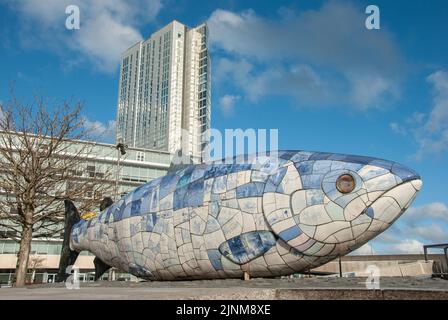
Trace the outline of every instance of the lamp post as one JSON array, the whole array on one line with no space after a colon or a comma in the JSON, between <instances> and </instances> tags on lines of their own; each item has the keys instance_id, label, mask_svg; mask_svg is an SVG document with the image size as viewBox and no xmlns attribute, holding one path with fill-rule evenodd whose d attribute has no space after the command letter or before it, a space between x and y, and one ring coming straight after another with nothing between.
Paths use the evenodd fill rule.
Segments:
<instances>
[{"instance_id":1,"label":"lamp post","mask_svg":"<svg viewBox=\"0 0 448 320\"><path fill-rule=\"evenodd\" d=\"M116 175L115 194L115 200L118 201L119 199L119 182L120 166L120 162L121 156L126 154L127 145L124 144L120 142L116 145L117 152L118 150L117 166Z\"/></svg>"}]
</instances>

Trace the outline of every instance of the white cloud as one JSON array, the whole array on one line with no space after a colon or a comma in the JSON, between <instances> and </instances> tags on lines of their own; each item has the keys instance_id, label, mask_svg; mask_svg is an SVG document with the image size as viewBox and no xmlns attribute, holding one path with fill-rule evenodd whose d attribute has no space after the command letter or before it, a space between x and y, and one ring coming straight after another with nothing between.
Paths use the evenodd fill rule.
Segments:
<instances>
[{"instance_id":1,"label":"white cloud","mask_svg":"<svg viewBox=\"0 0 448 320\"><path fill-rule=\"evenodd\" d=\"M392 245L390 250L395 253L408 254L419 254L423 253L423 243L417 240L413 239L404 239L396 244Z\"/></svg>"},{"instance_id":2,"label":"white cloud","mask_svg":"<svg viewBox=\"0 0 448 320\"><path fill-rule=\"evenodd\" d=\"M376 253L371 244L367 243L365 244L356 250L351 253L350 255L371 255L376 254Z\"/></svg>"},{"instance_id":3,"label":"white cloud","mask_svg":"<svg viewBox=\"0 0 448 320\"><path fill-rule=\"evenodd\" d=\"M224 115L229 116L233 114L234 110L235 103L240 99L240 96L230 95L225 95L220 98L220 103L221 109L224 114Z\"/></svg>"},{"instance_id":4,"label":"white cloud","mask_svg":"<svg viewBox=\"0 0 448 320\"><path fill-rule=\"evenodd\" d=\"M375 248L382 253L420 253L423 244L430 244L446 242L446 236L448 233L448 209L447 205L441 202L434 202L416 207L409 208L399 220L391 226L391 228L374 239L370 244L375 244Z\"/></svg>"},{"instance_id":5,"label":"white cloud","mask_svg":"<svg viewBox=\"0 0 448 320\"><path fill-rule=\"evenodd\" d=\"M307 10L298 14L287 10L281 11L279 19L272 20L259 16L252 10L237 13L220 9L213 12L208 21L212 48L225 53L226 59L218 61L217 73L225 69L228 77L253 101L265 95L287 95L295 97L299 102L320 105L346 104L361 109L378 107L394 98L399 96L398 75L403 66L402 58L387 31L375 32L368 31L364 26L365 15L361 9L350 3L329 1L318 10Z\"/></svg>"},{"instance_id":6,"label":"white cloud","mask_svg":"<svg viewBox=\"0 0 448 320\"><path fill-rule=\"evenodd\" d=\"M94 139L97 140L110 143L114 141L115 137L116 129L116 120L111 120L107 121L107 123L103 123L99 121L93 121L87 118L88 117L83 117L83 124L89 136Z\"/></svg>"},{"instance_id":7,"label":"white cloud","mask_svg":"<svg viewBox=\"0 0 448 320\"><path fill-rule=\"evenodd\" d=\"M399 123L393 122L389 124L389 126L393 132L394 132L398 134L403 136L407 135L407 131L405 126L400 125Z\"/></svg>"},{"instance_id":8,"label":"white cloud","mask_svg":"<svg viewBox=\"0 0 448 320\"><path fill-rule=\"evenodd\" d=\"M425 114L417 112L407 119L405 125L394 123L390 123L390 128L396 133L401 134L405 131L410 132L417 145L417 149L414 155L415 160L420 160L428 156L435 155L444 155L448 150L448 72L444 70L440 70L429 75L426 79L433 87L433 102L429 112Z\"/></svg>"},{"instance_id":9,"label":"white cloud","mask_svg":"<svg viewBox=\"0 0 448 320\"><path fill-rule=\"evenodd\" d=\"M435 202L427 204L417 207L412 207L408 209L404 216L405 218L413 223L420 220L424 220L433 219L438 220L442 222L448 223L448 208L445 203L439 202Z\"/></svg>"},{"instance_id":10,"label":"white cloud","mask_svg":"<svg viewBox=\"0 0 448 320\"><path fill-rule=\"evenodd\" d=\"M115 71L120 60L121 53L131 45L143 38L138 28L154 19L161 7L161 0L145 0L134 2L128 2L124 0L99 0L95 1L85 0L18 0L9 5L18 13L21 21L20 37L24 45L34 48L38 47L55 51L70 61L77 61L78 57L73 57L73 53L94 63L95 67L102 71L109 72ZM69 5L77 5L80 9L80 30L65 30L65 19L69 16L65 14L65 8Z\"/></svg>"},{"instance_id":11,"label":"white cloud","mask_svg":"<svg viewBox=\"0 0 448 320\"><path fill-rule=\"evenodd\" d=\"M448 151L448 71L440 70L430 75L426 80L433 85L433 105L431 110L427 117L426 123L422 126L415 128L415 138L419 146L415 156L418 160L428 155L438 155L443 154Z\"/></svg>"},{"instance_id":12,"label":"white cloud","mask_svg":"<svg viewBox=\"0 0 448 320\"><path fill-rule=\"evenodd\" d=\"M436 224L430 224L432 225L428 225L416 226L409 232L409 234L413 234L417 237L427 241L429 243L438 243L442 242L446 240L446 237L447 231L443 229L440 225Z\"/></svg>"},{"instance_id":13,"label":"white cloud","mask_svg":"<svg viewBox=\"0 0 448 320\"><path fill-rule=\"evenodd\" d=\"M440 70L428 76L427 80L433 85L434 89L434 105L429 116L428 122L426 123L426 127L428 131L432 132L436 132L448 129L448 72Z\"/></svg>"}]
</instances>

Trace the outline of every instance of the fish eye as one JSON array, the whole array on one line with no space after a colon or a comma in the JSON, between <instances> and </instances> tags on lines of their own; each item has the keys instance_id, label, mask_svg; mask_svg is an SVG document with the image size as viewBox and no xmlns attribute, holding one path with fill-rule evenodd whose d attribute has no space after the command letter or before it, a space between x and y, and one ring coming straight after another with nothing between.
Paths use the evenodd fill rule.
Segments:
<instances>
[{"instance_id":1,"label":"fish eye","mask_svg":"<svg viewBox=\"0 0 448 320\"><path fill-rule=\"evenodd\" d=\"M337 180L336 181L336 187L340 193L348 193L352 192L355 188L356 185L355 180L353 176L349 174L344 174L340 176L339 176Z\"/></svg>"}]
</instances>

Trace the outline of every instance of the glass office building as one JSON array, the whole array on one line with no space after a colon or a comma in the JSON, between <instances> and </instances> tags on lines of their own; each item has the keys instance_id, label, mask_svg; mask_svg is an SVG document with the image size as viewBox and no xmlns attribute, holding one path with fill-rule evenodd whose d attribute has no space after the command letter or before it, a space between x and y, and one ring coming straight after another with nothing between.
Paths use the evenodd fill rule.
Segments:
<instances>
[{"instance_id":1,"label":"glass office building","mask_svg":"<svg viewBox=\"0 0 448 320\"><path fill-rule=\"evenodd\" d=\"M117 125L117 142L122 142L133 147L167 151L173 154L181 150L183 155L190 157L195 162L201 161L204 147L208 140L207 130L210 126L210 83L211 63L208 48L208 29L206 24L202 24L194 28L190 28L176 21L172 22L151 35L147 40L138 42L123 53L121 61L118 100Z\"/></svg>"}]
</instances>

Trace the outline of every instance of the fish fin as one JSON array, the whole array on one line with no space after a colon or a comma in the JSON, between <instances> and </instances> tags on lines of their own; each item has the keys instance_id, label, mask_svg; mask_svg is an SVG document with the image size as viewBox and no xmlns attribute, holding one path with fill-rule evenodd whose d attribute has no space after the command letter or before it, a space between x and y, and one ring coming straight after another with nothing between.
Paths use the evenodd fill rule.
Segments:
<instances>
[{"instance_id":1,"label":"fish fin","mask_svg":"<svg viewBox=\"0 0 448 320\"><path fill-rule=\"evenodd\" d=\"M57 277L57 282L62 282L66 280L69 275L66 272L68 266L74 265L79 254L79 252L70 249L70 237L73 226L80 221L80 216L78 211L76 207L73 202L69 200L64 200L65 210L65 216L64 229L63 240L59 265L59 269Z\"/></svg>"},{"instance_id":2,"label":"fish fin","mask_svg":"<svg viewBox=\"0 0 448 320\"><path fill-rule=\"evenodd\" d=\"M97 257L95 257L93 263L94 263L95 271L95 281L96 281L101 278L102 275L112 267L110 266L105 263L100 259Z\"/></svg>"},{"instance_id":3,"label":"fish fin","mask_svg":"<svg viewBox=\"0 0 448 320\"><path fill-rule=\"evenodd\" d=\"M100 207L100 211L102 211L106 209L112 205L113 203L113 202L112 198L108 197L105 197L101 202Z\"/></svg>"},{"instance_id":4,"label":"fish fin","mask_svg":"<svg viewBox=\"0 0 448 320\"><path fill-rule=\"evenodd\" d=\"M276 236L271 231L251 231L232 238L222 243L219 247L220 253L228 259L237 264L242 265L262 255L275 245L277 240Z\"/></svg>"},{"instance_id":5,"label":"fish fin","mask_svg":"<svg viewBox=\"0 0 448 320\"><path fill-rule=\"evenodd\" d=\"M96 281L101 278L102 275L112 267L103 262L100 258L96 257L95 256L93 263L94 263L95 271L95 281ZM112 198L108 197L105 197L101 202L100 207L100 211L102 211L106 209L111 206L113 202Z\"/></svg>"}]
</instances>

